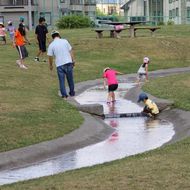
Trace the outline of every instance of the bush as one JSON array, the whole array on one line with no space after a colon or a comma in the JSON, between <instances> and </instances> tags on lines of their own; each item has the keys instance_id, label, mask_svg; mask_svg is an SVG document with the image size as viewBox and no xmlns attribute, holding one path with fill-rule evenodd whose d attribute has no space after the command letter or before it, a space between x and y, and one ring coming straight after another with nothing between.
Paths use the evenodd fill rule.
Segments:
<instances>
[{"instance_id":1,"label":"bush","mask_svg":"<svg viewBox=\"0 0 190 190\"><path fill-rule=\"evenodd\" d=\"M162 21L159 21L157 25L162 26L160 25L164 25L166 24Z\"/></svg>"},{"instance_id":2,"label":"bush","mask_svg":"<svg viewBox=\"0 0 190 190\"><path fill-rule=\"evenodd\" d=\"M70 28L81 28L90 27L91 23L91 21L89 17L81 15L67 15L69 16L64 16L57 21L56 25L59 29Z\"/></svg>"},{"instance_id":3,"label":"bush","mask_svg":"<svg viewBox=\"0 0 190 190\"><path fill-rule=\"evenodd\" d=\"M174 21L170 20L168 20L167 25L174 25Z\"/></svg>"}]
</instances>

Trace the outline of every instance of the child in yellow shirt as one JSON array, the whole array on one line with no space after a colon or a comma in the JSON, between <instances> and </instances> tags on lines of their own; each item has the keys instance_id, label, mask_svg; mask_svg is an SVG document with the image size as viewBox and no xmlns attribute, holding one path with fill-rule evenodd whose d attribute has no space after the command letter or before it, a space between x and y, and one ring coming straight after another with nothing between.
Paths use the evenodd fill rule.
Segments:
<instances>
[{"instance_id":1,"label":"child in yellow shirt","mask_svg":"<svg viewBox=\"0 0 190 190\"><path fill-rule=\"evenodd\" d=\"M155 117L159 112L159 110L157 106L153 101L148 98L147 94L143 92L143 94L142 92L139 96L138 101L139 102L143 101L145 105L145 106L142 112L147 113L148 113L149 116L151 116Z\"/></svg>"}]
</instances>

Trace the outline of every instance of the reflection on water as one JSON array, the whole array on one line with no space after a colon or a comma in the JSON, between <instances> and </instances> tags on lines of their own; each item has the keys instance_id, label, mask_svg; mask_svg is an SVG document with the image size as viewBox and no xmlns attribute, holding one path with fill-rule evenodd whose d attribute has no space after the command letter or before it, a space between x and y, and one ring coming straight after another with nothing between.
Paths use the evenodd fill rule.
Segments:
<instances>
[{"instance_id":1,"label":"reflection on water","mask_svg":"<svg viewBox=\"0 0 190 190\"><path fill-rule=\"evenodd\" d=\"M153 120L147 118L139 117L137 118L110 118L105 120L106 123L115 129L114 133L106 140L102 142L93 145L47 160L43 162L37 163L27 167L6 171L0 172L0 184L12 183L18 181L41 177L51 175L65 171L107 162L146 151L159 147L170 140L174 134L173 125L167 121ZM95 87L88 90L83 93L75 99L82 104L86 104L99 103L104 106L105 113L114 113L139 112L143 109L139 106L122 98L126 91L134 85L132 84L121 84L116 94L116 103L108 105L106 104L106 100L107 92L99 87Z\"/></svg>"}]
</instances>

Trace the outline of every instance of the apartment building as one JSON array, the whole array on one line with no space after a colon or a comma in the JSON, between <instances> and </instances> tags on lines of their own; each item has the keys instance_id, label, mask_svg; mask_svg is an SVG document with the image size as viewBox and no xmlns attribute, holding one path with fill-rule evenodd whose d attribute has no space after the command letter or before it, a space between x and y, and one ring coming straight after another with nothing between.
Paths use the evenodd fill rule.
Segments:
<instances>
[{"instance_id":1,"label":"apartment building","mask_svg":"<svg viewBox=\"0 0 190 190\"><path fill-rule=\"evenodd\" d=\"M97 2L96 6L97 10L106 15L112 15L114 14L122 16L124 15L123 13L123 9L122 11L121 7L125 2L125 0L97 0Z\"/></svg>"},{"instance_id":2,"label":"apartment building","mask_svg":"<svg viewBox=\"0 0 190 190\"><path fill-rule=\"evenodd\" d=\"M64 15L73 14L82 14L87 15L91 17L95 17L96 7L96 0L0 0L0 21L6 23L10 20L12 20L16 26L19 22L19 17L24 17L26 25L28 25L30 29L34 28L38 23L38 18L43 15L46 19L48 25L53 26L58 18Z\"/></svg>"},{"instance_id":3,"label":"apartment building","mask_svg":"<svg viewBox=\"0 0 190 190\"><path fill-rule=\"evenodd\" d=\"M129 20L144 20L151 21L157 23L162 22L167 23L168 21L172 21L176 24L188 24L190 21L190 0L129 0L121 7L124 11L124 16Z\"/></svg>"}]
</instances>

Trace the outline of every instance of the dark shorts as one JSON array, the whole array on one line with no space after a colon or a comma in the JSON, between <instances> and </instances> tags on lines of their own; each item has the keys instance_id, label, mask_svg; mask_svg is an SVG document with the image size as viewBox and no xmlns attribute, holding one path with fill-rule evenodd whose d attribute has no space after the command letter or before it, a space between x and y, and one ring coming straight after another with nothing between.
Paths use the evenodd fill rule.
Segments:
<instances>
[{"instance_id":1,"label":"dark shorts","mask_svg":"<svg viewBox=\"0 0 190 190\"><path fill-rule=\"evenodd\" d=\"M16 46L17 50L18 50L20 59L26 59L24 58L28 57L28 52L25 46L24 45L22 46Z\"/></svg>"},{"instance_id":2,"label":"dark shorts","mask_svg":"<svg viewBox=\"0 0 190 190\"><path fill-rule=\"evenodd\" d=\"M138 77L139 81L141 79L145 79L146 77L146 73L139 73Z\"/></svg>"},{"instance_id":3,"label":"dark shorts","mask_svg":"<svg viewBox=\"0 0 190 190\"><path fill-rule=\"evenodd\" d=\"M42 40L38 40L39 46L39 50L43 51L41 52L46 52L46 41Z\"/></svg>"},{"instance_id":4,"label":"dark shorts","mask_svg":"<svg viewBox=\"0 0 190 190\"><path fill-rule=\"evenodd\" d=\"M118 84L111 84L113 85L109 85L108 88L108 92L115 92L113 91L117 90L118 86Z\"/></svg>"},{"instance_id":5,"label":"dark shorts","mask_svg":"<svg viewBox=\"0 0 190 190\"><path fill-rule=\"evenodd\" d=\"M6 42L6 37L4 36L0 36L0 39L5 42Z\"/></svg>"}]
</instances>

